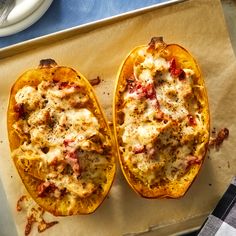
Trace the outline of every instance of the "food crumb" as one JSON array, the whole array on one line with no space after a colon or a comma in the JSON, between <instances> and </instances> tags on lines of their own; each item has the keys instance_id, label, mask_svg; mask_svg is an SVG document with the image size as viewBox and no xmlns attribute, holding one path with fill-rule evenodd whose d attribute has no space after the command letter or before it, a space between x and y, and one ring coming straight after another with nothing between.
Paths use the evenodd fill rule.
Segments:
<instances>
[{"instance_id":1,"label":"food crumb","mask_svg":"<svg viewBox=\"0 0 236 236\"><path fill-rule=\"evenodd\" d=\"M90 84L93 86L98 85L101 81L101 80L99 76L97 76L97 77L89 80Z\"/></svg>"},{"instance_id":2,"label":"food crumb","mask_svg":"<svg viewBox=\"0 0 236 236\"><path fill-rule=\"evenodd\" d=\"M212 134L215 135L216 133L216 129L217 128L213 127Z\"/></svg>"},{"instance_id":3,"label":"food crumb","mask_svg":"<svg viewBox=\"0 0 236 236\"><path fill-rule=\"evenodd\" d=\"M230 168L230 162L228 160L227 163L228 168Z\"/></svg>"},{"instance_id":4,"label":"food crumb","mask_svg":"<svg viewBox=\"0 0 236 236\"><path fill-rule=\"evenodd\" d=\"M17 211L22 211L22 210L26 211L27 219L26 225L25 228L25 234L26 236L30 234L32 227L34 223L38 223L38 232L40 233L44 231L58 223L60 223L58 221L46 222L43 217L43 216L45 212L41 207L37 205L31 197L24 195L22 196L21 196L17 202L17 206L16 207Z\"/></svg>"},{"instance_id":5,"label":"food crumb","mask_svg":"<svg viewBox=\"0 0 236 236\"><path fill-rule=\"evenodd\" d=\"M210 139L209 144L209 148L214 148L218 151L221 145L223 144L224 140L228 138L229 136L229 130L227 128L223 128L219 130L217 134L216 135L216 131L214 127L212 133L213 134L211 138Z\"/></svg>"}]
</instances>

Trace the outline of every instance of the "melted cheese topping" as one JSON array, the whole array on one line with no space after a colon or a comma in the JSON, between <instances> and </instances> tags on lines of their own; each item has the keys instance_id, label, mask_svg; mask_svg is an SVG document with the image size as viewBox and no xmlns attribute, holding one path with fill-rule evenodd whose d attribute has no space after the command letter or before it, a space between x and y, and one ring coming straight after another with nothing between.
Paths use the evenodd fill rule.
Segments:
<instances>
[{"instance_id":1,"label":"melted cheese topping","mask_svg":"<svg viewBox=\"0 0 236 236\"><path fill-rule=\"evenodd\" d=\"M145 184L149 186L157 184L161 181L171 181L180 177L188 171L189 166L195 163L199 163L204 153L204 138L207 132L205 121L198 104L198 100L193 91L194 86L202 87L199 85L194 85L194 71L188 68L178 68L185 78L177 76L172 72L171 61L167 61L164 57L150 53L144 49L140 49L137 53L137 61L134 61L133 74L133 78L130 83L127 79L127 85L123 95L124 102L122 107L122 111L124 115L124 122L119 126L118 131L122 139L120 150L122 154L124 161L131 173Z\"/></svg>"},{"instance_id":2,"label":"melted cheese topping","mask_svg":"<svg viewBox=\"0 0 236 236\"><path fill-rule=\"evenodd\" d=\"M42 181L43 185L41 186L42 192L50 186L53 186L54 192L54 197L60 197L58 190L65 194L65 192L75 197L86 197L90 195L99 188L102 189L102 185L107 182L106 170L109 168L110 154L104 154L104 149L109 150L111 146L109 137L103 135L100 131L100 125L97 117L86 107L89 97L73 84L61 84L58 82L49 82L43 81L37 87L25 86L16 93L15 97L16 103L24 107L24 112L26 112L26 118L21 118L12 125L17 134L25 140L21 146L13 152L13 156L19 159L26 159L31 163L32 167L28 172Z\"/></svg>"}]
</instances>

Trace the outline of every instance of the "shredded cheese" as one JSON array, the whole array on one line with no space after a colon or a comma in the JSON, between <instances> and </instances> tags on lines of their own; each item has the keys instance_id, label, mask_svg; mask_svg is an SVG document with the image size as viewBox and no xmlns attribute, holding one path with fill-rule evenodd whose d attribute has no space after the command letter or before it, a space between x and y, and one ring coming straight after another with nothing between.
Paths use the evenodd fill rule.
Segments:
<instances>
[{"instance_id":1,"label":"shredded cheese","mask_svg":"<svg viewBox=\"0 0 236 236\"><path fill-rule=\"evenodd\" d=\"M191 163L197 163L202 157L199 149L201 145L201 136L203 136L205 131L205 125L203 120L201 119L202 115L198 105L198 101L193 92L193 83L194 71L189 68L181 68L176 72L171 67L173 62L169 61L163 57L154 53L150 53L146 50L142 48L137 53L137 61L134 62L133 70L135 80L133 80L131 85L128 84L126 89L123 93L124 102L122 108L124 115L124 122L120 125L119 130L122 140L122 146L120 150L123 154L124 160L130 171L134 176L149 186L156 184L160 181L170 181L180 177L189 170L188 168ZM178 73L182 73L181 77L173 73Z\"/></svg>"},{"instance_id":2,"label":"shredded cheese","mask_svg":"<svg viewBox=\"0 0 236 236\"><path fill-rule=\"evenodd\" d=\"M110 154L102 154L105 148L110 146L110 140L101 133L99 121L92 111L84 106L88 101L89 97L73 84L42 81L37 87L25 86L16 93L15 97L16 103L23 106L27 115L13 124L13 128L20 137L27 137L25 142L17 149L13 153L13 157L24 160L25 158L30 163L27 167L30 174L40 179L43 183L40 187L41 195L43 196L45 189L53 189L54 197L59 197L63 194L69 194L73 196L82 198L90 195L99 188L102 188L103 184L107 182L106 170L109 166L109 162ZM36 169L46 168L48 173L39 174Z\"/></svg>"}]
</instances>

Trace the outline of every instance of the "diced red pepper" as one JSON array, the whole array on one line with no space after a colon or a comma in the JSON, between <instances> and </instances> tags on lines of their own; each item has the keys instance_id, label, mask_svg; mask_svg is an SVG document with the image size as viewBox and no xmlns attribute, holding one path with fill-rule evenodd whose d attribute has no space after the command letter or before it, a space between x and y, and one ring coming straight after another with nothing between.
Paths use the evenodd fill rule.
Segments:
<instances>
[{"instance_id":1,"label":"diced red pepper","mask_svg":"<svg viewBox=\"0 0 236 236\"><path fill-rule=\"evenodd\" d=\"M186 116L188 117L189 123L191 126L195 126L197 123L196 122L196 118L191 115Z\"/></svg>"},{"instance_id":2,"label":"diced red pepper","mask_svg":"<svg viewBox=\"0 0 236 236\"><path fill-rule=\"evenodd\" d=\"M176 62L175 58L172 58L170 62L170 68L169 70L171 74L173 77L177 77L181 80L185 79L185 73L183 69L179 68L177 68Z\"/></svg>"},{"instance_id":3,"label":"diced red pepper","mask_svg":"<svg viewBox=\"0 0 236 236\"><path fill-rule=\"evenodd\" d=\"M189 156L189 160L187 161L188 165L189 166L195 164L200 164L201 162L201 160L196 156L189 155L188 158Z\"/></svg>"},{"instance_id":4,"label":"diced red pepper","mask_svg":"<svg viewBox=\"0 0 236 236\"><path fill-rule=\"evenodd\" d=\"M172 58L170 61L170 71L177 69L176 68L176 62L175 58Z\"/></svg>"}]
</instances>

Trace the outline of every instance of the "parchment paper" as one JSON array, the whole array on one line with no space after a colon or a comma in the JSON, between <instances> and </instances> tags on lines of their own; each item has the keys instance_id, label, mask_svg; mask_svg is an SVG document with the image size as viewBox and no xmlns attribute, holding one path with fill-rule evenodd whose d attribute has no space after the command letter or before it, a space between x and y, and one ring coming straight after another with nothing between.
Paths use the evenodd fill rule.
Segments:
<instances>
[{"instance_id":1,"label":"parchment paper","mask_svg":"<svg viewBox=\"0 0 236 236\"><path fill-rule=\"evenodd\" d=\"M133 232L141 232L152 228L157 230L155 235L172 233L190 227L189 220L193 222L192 226L196 226L203 221L205 216L212 210L227 187L232 177L236 172L236 148L235 144L236 134L235 116L236 112L236 62L225 25L220 0L193 0L164 8L159 9L94 30L88 33L35 49L4 59L0 60L0 112L1 116L0 125L0 174L18 231L19 235L23 235L25 222L24 214L16 212L16 201L25 191L11 160L8 145L6 122L6 113L10 88L14 81L27 69L36 67L41 58L54 58L58 64L72 67L79 71L89 79L101 76L102 83L95 87L99 99L109 119L111 120L111 113L112 97L116 75L119 66L131 49L138 45L148 43L152 36L164 36L164 40L168 43L178 43L188 49L195 57L199 63L204 76L208 92L211 115L211 126L218 128L227 127L230 131L230 137L224 144L219 152L211 151L199 175L191 188L183 198L176 200L165 199L161 200L153 200L143 199L131 190L121 174L119 166L114 184L108 197L94 214L90 215L67 217L58 217L59 224L46 231L41 235L100 235L104 236L129 235ZM31 235L37 235L36 227ZM56 219L48 215L47 219ZM195 222L194 218L201 220Z\"/></svg>"}]
</instances>

